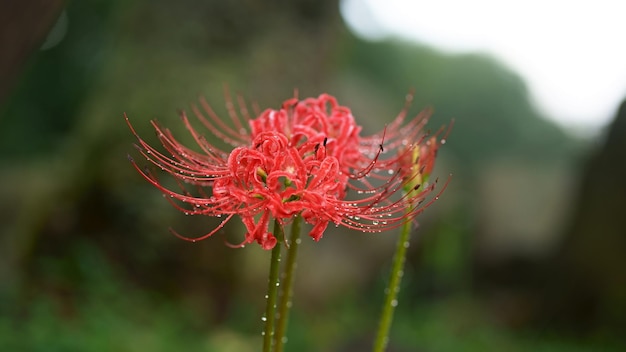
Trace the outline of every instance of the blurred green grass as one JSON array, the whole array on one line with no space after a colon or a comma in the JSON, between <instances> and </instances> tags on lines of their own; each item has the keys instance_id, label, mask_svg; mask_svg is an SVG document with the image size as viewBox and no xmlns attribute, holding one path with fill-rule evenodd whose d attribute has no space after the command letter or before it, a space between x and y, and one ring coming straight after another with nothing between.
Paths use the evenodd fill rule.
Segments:
<instances>
[{"instance_id":1,"label":"blurred green grass","mask_svg":"<svg viewBox=\"0 0 626 352\"><path fill-rule=\"evenodd\" d=\"M88 270L89 275L80 288L76 303L69 307L56 297L39 292L29 297L26 311L12 311L10 307L5 307L9 313L0 317L0 351L85 351L89 352L110 351L130 352L145 351L199 351L236 352L257 351L260 345L261 322L256 311L239 298L232 315L222 324L214 325L192 307L177 303L154 292L138 289L117 276L97 248L86 244L81 249L82 256L79 270ZM621 351L619 343L597 336L584 339L547 332L512 330L500 325L486 317L477 300L460 295L403 306L401 301L392 330L390 351L429 351L436 352L459 351L565 351L569 352L598 351ZM376 326L378 307L371 304L373 296L378 296L377 292L348 292L346 296L339 298L313 315L298 307L297 296L286 351L351 351L368 350L372 334ZM46 266L53 267L53 263L47 262Z\"/></svg>"}]
</instances>

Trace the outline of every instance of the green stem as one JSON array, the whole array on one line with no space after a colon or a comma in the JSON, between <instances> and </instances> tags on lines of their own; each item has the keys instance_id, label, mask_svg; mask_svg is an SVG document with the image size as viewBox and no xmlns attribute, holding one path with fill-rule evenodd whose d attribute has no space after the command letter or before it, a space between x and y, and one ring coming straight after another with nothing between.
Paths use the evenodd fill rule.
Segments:
<instances>
[{"instance_id":1,"label":"green stem","mask_svg":"<svg viewBox=\"0 0 626 352\"><path fill-rule=\"evenodd\" d=\"M400 284L403 274L403 268L406 256L406 252L409 245L410 232L412 221L407 221L402 227L400 236L398 240L393 260L393 265L388 286L386 292L382 314L379 321L379 326L373 350L375 352L381 352L385 351L388 342L388 338L395 308L398 304L397 297L400 290Z\"/></svg>"},{"instance_id":2,"label":"green stem","mask_svg":"<svg viewBox=\"0 0 626 352\"><path fill-rule=\"evenodd\" d=\"M279 306L277 325L275 335L275 352L282 352L285 342L288 318L289 318L289 313L292 303L293 285L295 277L296 261L298 251L298 247L300 243L301 216L298 215L294 220L292 224L290 241L283 279L282 295Z\"/></svg>"},{"instance_id":3,"label":"green stem","mask_svg":"<svg viewBox=\"0 0 626 352\"><path fill-rule=\"evenodd\" d=\"M265 326L263 334L263 352L271 352L274 330L275 313L279 281L280 254L281 248L281 240L284 236L282 232L282 228L277 220L274 221L274 235L278 241L272 250L268 283L266 310L263 320L265 321Z\"/></svg>"}]
</instances>

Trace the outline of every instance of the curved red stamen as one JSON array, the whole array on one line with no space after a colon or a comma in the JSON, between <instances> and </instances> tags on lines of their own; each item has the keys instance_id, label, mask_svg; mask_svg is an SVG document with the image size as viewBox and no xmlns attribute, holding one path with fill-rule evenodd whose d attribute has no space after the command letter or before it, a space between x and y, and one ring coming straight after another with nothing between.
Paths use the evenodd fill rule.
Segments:
<instances>
[{"instance_id":1,"label":"curved red stamen","mask_svg":"<svg viewBox=\"0 0 626 352\"><path fill-rule=\"evenodd\" d=\"M318 241L330 222L363 232L378 232L395 228L413 219L437 199L450 180L432 197L436 182L428 186L422 184L432 172L438 148L443 144L450 130L442 128L432 136L422 130L433 112L428 108L406 123L405 120L413 95L408 95L403 109L393 121L379 133L368 136L360 136L361 128L348 108L340 105L334 97L327 94L301 100L296 97L286 100L278 110L267 109L261 112L253 103L254 119L242 97L237 95L237 108L226 91L226 108L232 124L224 123L204 99L200 98L200 106L192 106L193 114L208 131L234 148L229 153L217 148L192 126L185 112L181 113L181 120L200 151L187 147L174 138L172 133L154 120L152 124L165 151L161 152L140 138L125 114L126 123L137 140L139 153L150 163L171 176L180 190L172 190L158 179L154 173L139 167L133 158L129 156L130 162L143 178L160 190L175 208L190 215L226 216L217 227L205 235L195 238L185 237L170 229L175 236L188 241L198 241L210 237L223 227L235 214L240 217L247 230L244 240L239 244L226 244L232 247L240 247L255 241L265 249L273 248L277 240L268 230L270 219L276 219L284 227L298 214L313 227L309 236Z\"/></svg>"}]
</instances>

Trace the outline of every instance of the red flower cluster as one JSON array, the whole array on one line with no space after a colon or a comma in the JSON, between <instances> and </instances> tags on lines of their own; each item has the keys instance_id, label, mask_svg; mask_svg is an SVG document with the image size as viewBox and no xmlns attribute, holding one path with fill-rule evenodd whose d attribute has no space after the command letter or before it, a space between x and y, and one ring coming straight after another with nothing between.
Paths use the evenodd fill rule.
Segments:
<instances>
[{"instance_id":1,"label":"red flower cluster","mask_svg":"<svg viewBox=\"0 0 626 352\"><path fill-rule=\"evenodd\" d=\"M437 149L446 139L437 140L437 134L428 138L422 130L431 112L426 110L404 125L406 109L380 134L367 137L360 136L361 129L349 109L338 104L334 97L323 93L320 97L301 100L294 98L285 101L279 110L266 109L252 120L244 102L239 98L241 117L236 113L232 103L228 100L228 110L234 127L225 124L204 100L200 101L202 109L193 105L193 111L202 124L217 137L232 145L234 149L229 153L222 151L209 142L192 127L186 115L181 115L183 122L201 151L189 149L175 139L170 131L153 121L159 140L167 152L160 152L139 137L127 119L129 127L138 140L138 149L147 160L173 176L181 190L172 190L159 181L153 173L143 170L129 157L132 163L143 177L163 192L174 206L186 213L225 217L221 224L206 235L193 239L177 235L184 239L194 241L208 238L220 229L235 215L240 217L247 230L242 246L255 241L265 249L272 249L278 240L268 230L270 219L275 219L282 225L289 223L297 214L313 227L308 235L318 241L330 222L365 232L379 232L399 226L421 213L436 197L422 205L436 184L424 185L432 169Z\"/></svg>"}]
</instances>

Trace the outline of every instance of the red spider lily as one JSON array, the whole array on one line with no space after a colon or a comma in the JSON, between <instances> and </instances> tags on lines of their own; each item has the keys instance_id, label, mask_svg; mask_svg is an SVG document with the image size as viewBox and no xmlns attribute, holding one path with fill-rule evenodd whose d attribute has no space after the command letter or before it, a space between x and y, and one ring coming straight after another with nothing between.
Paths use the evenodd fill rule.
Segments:
<instances>
[{"instance_id":1,"label":"red spider lily","mask_svg":"<svg viewBox=\"0 0 626 352\"><path fill-rule=\"evenodd\" d=\"M240 216L247 230L242 246L255 241L265 249L272 249L278 240L268 230L269 220L274 218L284 225L300 214L306 222L313 226L309 236L318 241L330 222L366 232L378 232L399 226L421 213L430 202L422 204L435 186L420 187L425 175L431 173L436 147L428 147L429 143L436 143L436 136L425 140L422 128L431 112L427 111L403 125L406 109L380 134L368 137L360 137L361 127L356 124L349 109L339 105L334 97L324 94L316 98L287 100L279 110L266 110L252 120L242 99L238 99L243 122L228 99L228 109L234 128L223 122L203 99L200 103L205 113L194 105L193 111L203 125L217 137L232 145L234 149L228 154L210 143L192 127L185 113L181 116L184 124L193 137L201 152L187 148L175 139L170 131L152 121L158 137L167 153L159 152L139 137L127 119L127 123L139 142L138 147L141 154L153 164L173 176L181 190L175 191L163 185L152 172L142 169L130 158L133 165L148 181L163 192L174 206L187 214L197 214L224 217L220 225L206 235L193 239L174 234L184 239L194 241L210 237L220 229L235 215ZM415 155L423 155L422 161L417 162ZM187 184L195 187L193 193L188 190Z\"/></svg>"}]
</instances>

